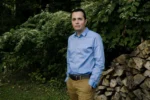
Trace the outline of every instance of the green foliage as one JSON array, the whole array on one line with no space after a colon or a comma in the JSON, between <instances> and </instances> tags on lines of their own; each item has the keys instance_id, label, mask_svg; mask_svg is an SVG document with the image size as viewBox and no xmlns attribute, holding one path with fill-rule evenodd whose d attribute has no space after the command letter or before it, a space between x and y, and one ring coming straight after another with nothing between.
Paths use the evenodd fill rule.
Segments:
<instances>
[{"instance_id":1,"label":"green foliage","mask_svg":"<svg viewBox=\"0 0 150 100\"><path fill-rule=\"evenodd\" d=\"M46 78L44 77L43 76L38 69L36 72L29 73L29 75L31 79L32 83L33 82L45 83L46 82Z\"/></svg>"},{"instance_id":2,"label":"green foliage","mask_svg":"<svg viewBox=\"0 0 150 100\"><path fill-rule=\"evenodd\" d=\"M31 18L23 24L18 29L14 30L13 29L9 32L4 33L2 37L1 35L0 42L1 46L0 47L4 56L2 60L4 65L14 70L19 70L28 69L31 77L34 80L45 82L45 80L55 76L56 77L63 77L65 76L66 62L65 56L67 43L67 37L71 34L69 34L72 30L70 21L69 16L70 16L68 13L61 11L55 13L43 12L42 13Z\"/></svg>"}]
</instances>

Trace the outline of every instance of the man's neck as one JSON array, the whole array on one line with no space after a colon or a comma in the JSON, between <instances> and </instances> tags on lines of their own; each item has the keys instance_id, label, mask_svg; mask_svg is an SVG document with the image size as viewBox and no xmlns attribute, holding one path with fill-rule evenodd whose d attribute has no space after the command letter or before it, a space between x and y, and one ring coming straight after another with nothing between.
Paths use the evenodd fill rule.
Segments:
<instances>
[{"instance_id":1,"label":"man's neck","mask_svg":"<svg viewBox=\"0 0 150 100\"><path fill-rule=\"evenodd\" d=\"M78 37L79 36L80 36L83 31L76 31Z\"/></svg>"},{"instance_id":2,"label":"man's neck","mask_svg":"<svg viewBox=\"0 0 150 100\"><path fill-rule=\"evenodd\" d=\"M85 28L82 30L76 31L77 35L78 36L82 35L81 34L85 29Z\"/></svg>"}]
</instances>

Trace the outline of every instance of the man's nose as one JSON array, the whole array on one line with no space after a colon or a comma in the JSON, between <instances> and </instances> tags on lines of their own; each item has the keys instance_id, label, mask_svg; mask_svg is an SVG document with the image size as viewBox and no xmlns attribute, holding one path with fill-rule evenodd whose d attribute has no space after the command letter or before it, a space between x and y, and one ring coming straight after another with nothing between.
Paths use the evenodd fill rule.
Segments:
<instances>
[{"instance_id":1,"label":"man's nose","mask_svg":"<svg viewBox=\"0 0 150 100\"><path fill-rule=\"evenodd\" d=\"M77 24L80 22L77 20L74 22Z\"/></svg>"}]
</instances>

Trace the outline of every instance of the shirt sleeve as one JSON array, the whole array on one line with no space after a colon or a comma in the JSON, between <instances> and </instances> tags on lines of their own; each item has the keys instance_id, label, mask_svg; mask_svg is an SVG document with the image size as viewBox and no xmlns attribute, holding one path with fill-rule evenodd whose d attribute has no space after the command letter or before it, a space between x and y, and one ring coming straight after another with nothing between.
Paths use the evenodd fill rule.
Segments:
<instances>
[{"instance_id":1,"label":"shirt sleeve","mask_svg":"<svg viewBox=\"0 0 150 100\"><path fill-rule=\"evenodd\" d=\"M95 65L92 71L92 74L89 81L89 85L93 87L94 88L96 88L100 80L100 77L102 72L104 68L105 59L104 54L104 49L102 39L100 35L99 35L95 38L94 43L94 50L93 48L94 52L94 57Z\"/></svg>"},{"instance_id":2,"label":"shirt sleeve","mask_svg":"<svg viewBox=\"0 0 150 100\"><path fill-rule=\"evenodd\" d=\"M67 52L67 66L66 77L65 82L68 80L69 76L68 71L69 73L69 68L68 55L68 49Z\"/></svg>"},{"instance_id":3,"label":"shirt sleeve","mask_svg":"<svg viewBox=\"0 0 150 100\"><path fill-rule=\"evenodd\" d=\"M66 77L65 82L68 80L69 76L69 58L68 60L69 56L69 52L67 47L67 59L66 57L67 61L67 66ZM69 45L69 38L68 40L68 47Z\"/></svg>"}]
</instances>

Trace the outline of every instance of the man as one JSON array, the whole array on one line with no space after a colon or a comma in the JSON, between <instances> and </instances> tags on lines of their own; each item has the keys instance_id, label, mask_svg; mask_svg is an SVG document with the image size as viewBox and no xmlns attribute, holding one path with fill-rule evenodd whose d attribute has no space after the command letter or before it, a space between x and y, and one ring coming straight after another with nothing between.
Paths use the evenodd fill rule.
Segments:
<instances>
[{"instance_id":1,"label":"man","mask_svg":"<svg viewBox=\"0 0 150 100\"><path fill-rule=\"evenodd\" d=\"M66 80L68 92L71 100L93 100L94 98L94 91L97 86L100 79L100 76L104 67L104 61L105 63L104 56L104 50L101 36L99 34L88 29L86 26L87 21L85 11L82 9L76 9L72 11L71 16L72 25L75 31L75 33L70 36L68 40L67 57L67 76Z\"/></svg>"}]
</instances>

